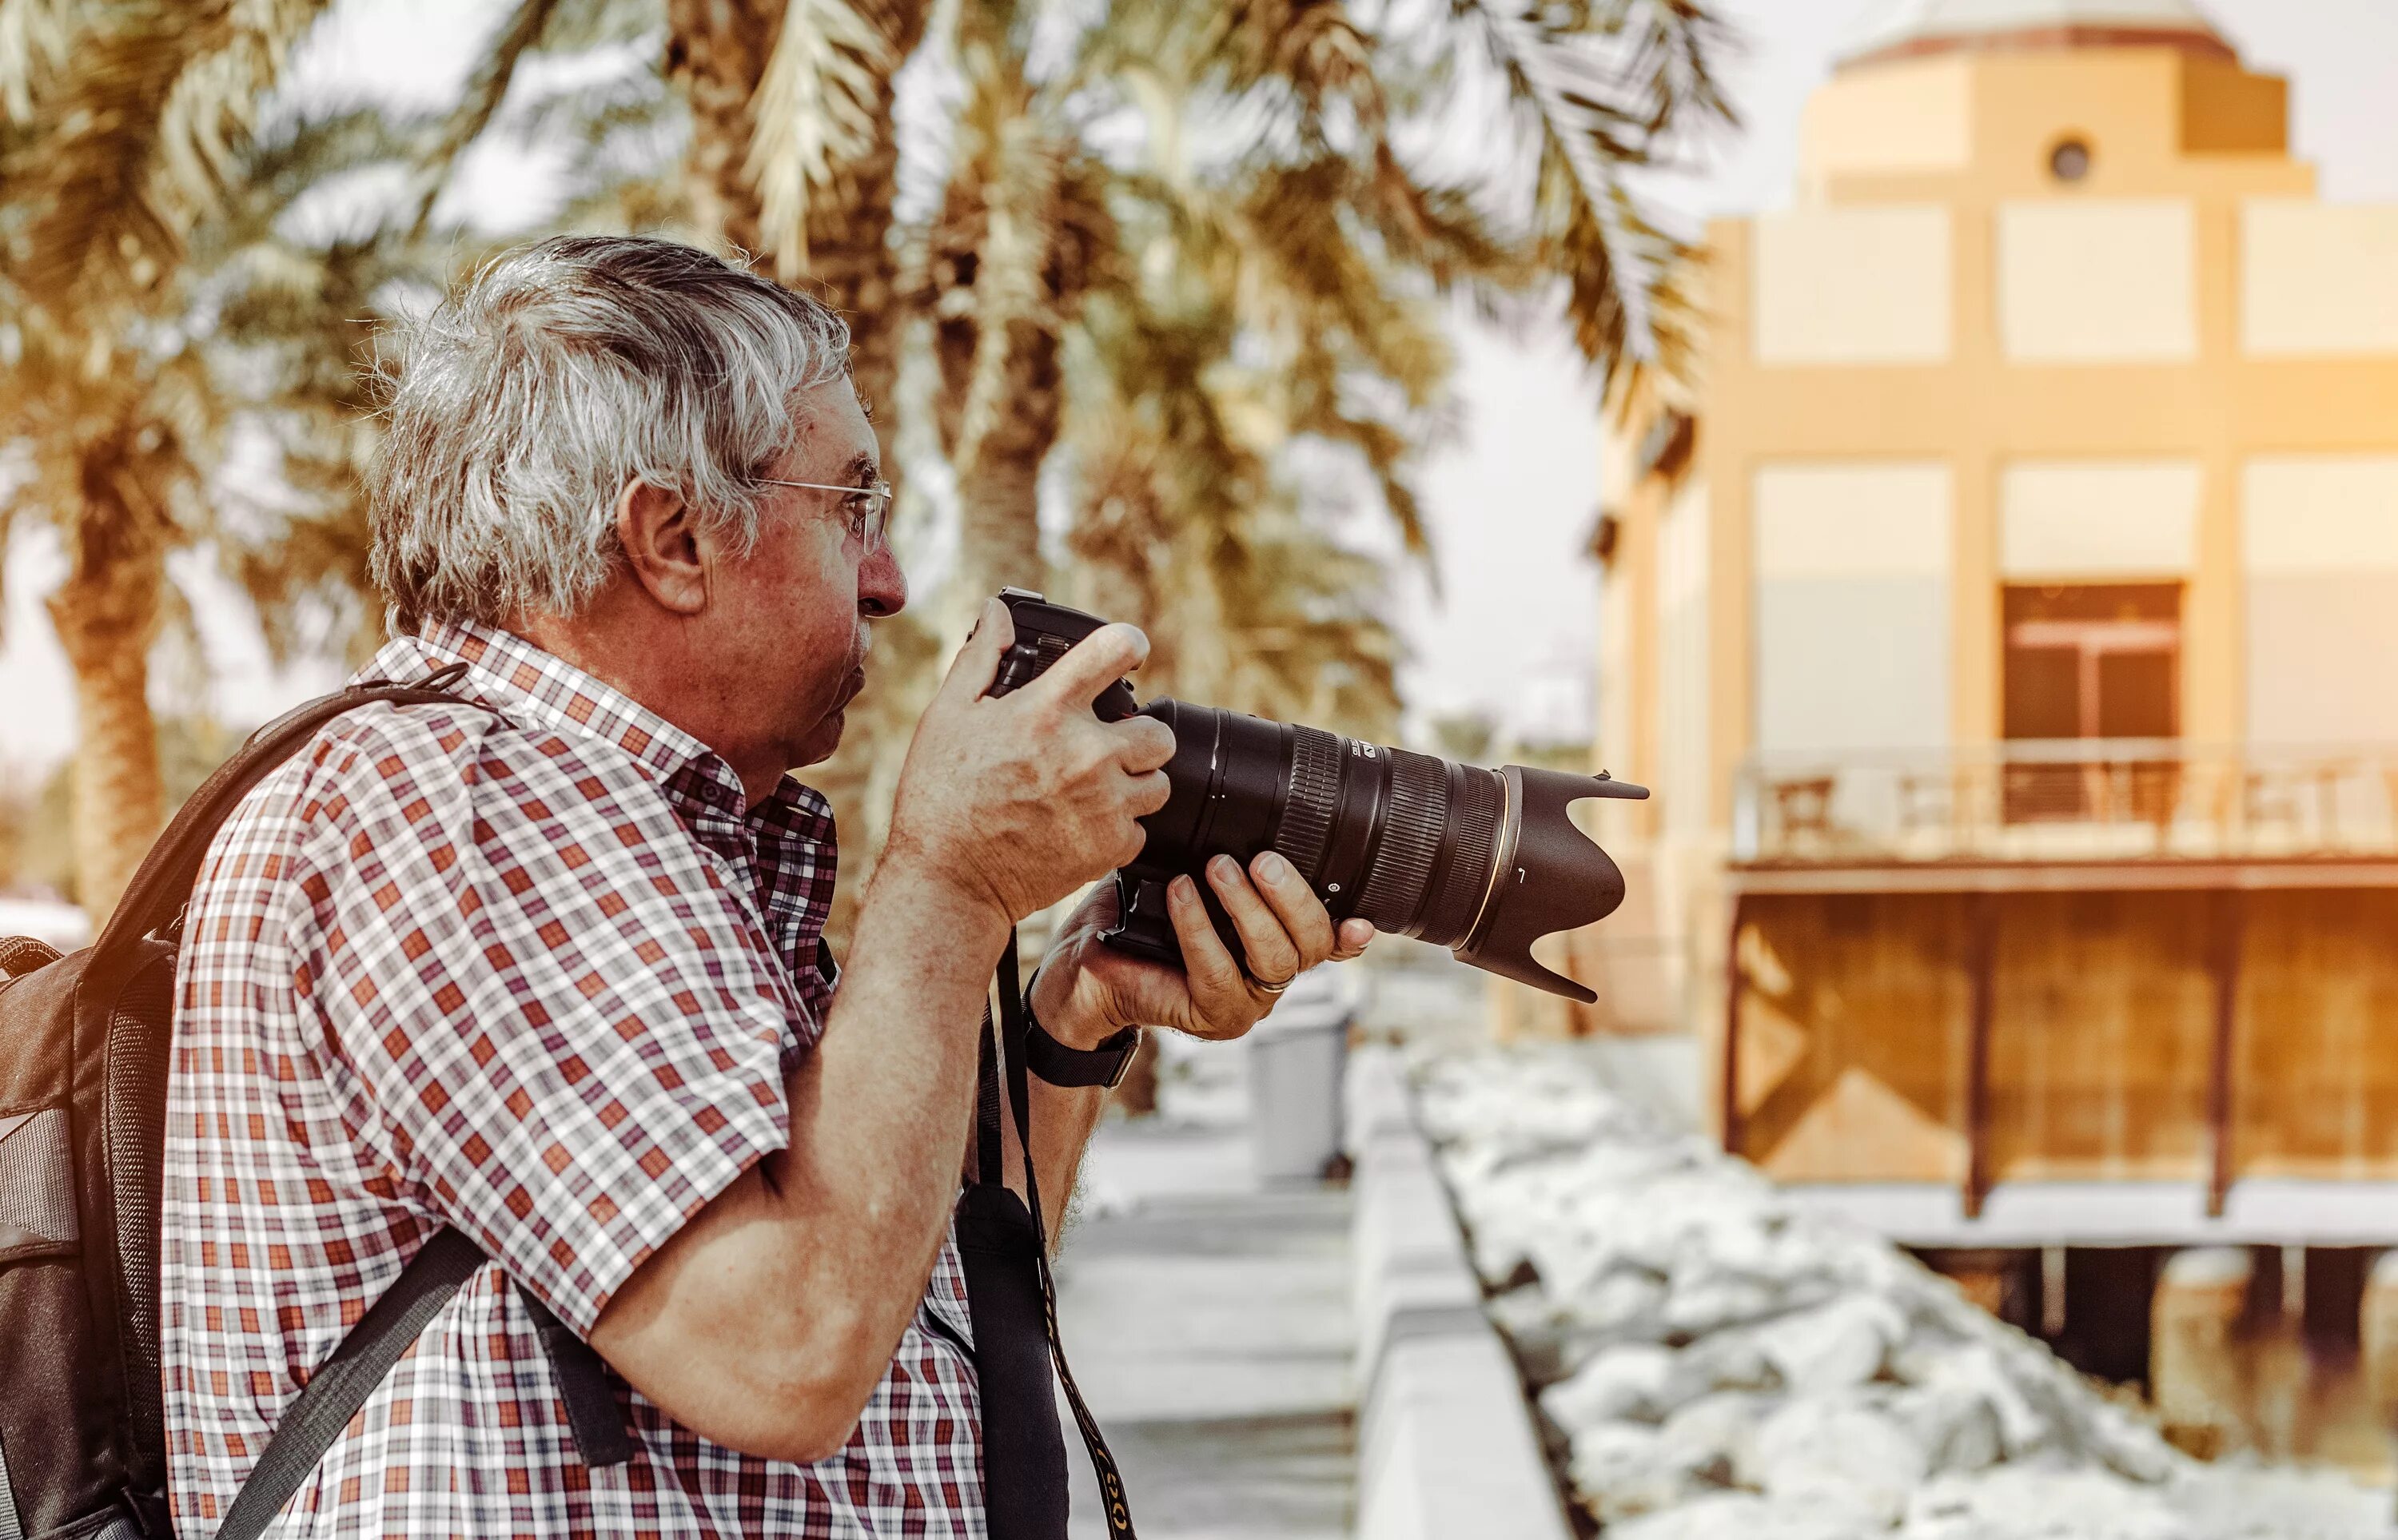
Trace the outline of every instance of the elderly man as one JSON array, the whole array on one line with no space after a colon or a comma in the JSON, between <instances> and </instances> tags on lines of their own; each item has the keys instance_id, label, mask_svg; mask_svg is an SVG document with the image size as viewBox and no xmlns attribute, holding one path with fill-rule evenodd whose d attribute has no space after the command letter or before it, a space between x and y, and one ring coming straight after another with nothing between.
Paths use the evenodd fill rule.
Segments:
<instances>
[{"instance_id":1,"label":"elderly man","mask_svg":"<svg viewBox=\"0 0 2398 1540\"><path fill-rule=\"evenodd\" d=\"M455 1225L492 1258L440 1311L283 1511L281 1533L961 1535L983 1533L979 1413L966 1301L950 1222L971 1126L985 989L1013 925L1135 854L1140 816L1163 804L1170 733L1148 720L1102 724L1088 703L1146 652L1138 632L1109 626L1017 694L986 697L1010 625L993 603L918 725L839 989L819 967L836 856L827 804L786 772L830 755L863 677L869 623L903 607L875 438L845 372L846 328L821 305L694 250L654 240L547 240L497 261L433 315L409 347L373 484L375 579L389 597L394 636L366 672L397 681L442 677L473 703L363 707L343 716L248 797L220 835L195 895L181 964L164 1191L163 1362L174 1518L182 1535L212 1534L284 1408L430 1234ZM1335 929L1301 879L1272 855L1207 873L1244 941L1246 974L1218 939L1188 878L1171 895L1186 967L1169 971L1098 946L1112 904L1104 888L1070 920L1031 991L1042 1029L1083 1051L1138 1023L1221 1038L1246 1032L1299 970L1363 948L1364 921ZM632 1460L593 1470L579 1460L528 1294L604 1358L632 1436ZM1031 1094L1034 1165L1054 1226L1103 1093L1043 1085Z\"/></svg>"}]
</instances>

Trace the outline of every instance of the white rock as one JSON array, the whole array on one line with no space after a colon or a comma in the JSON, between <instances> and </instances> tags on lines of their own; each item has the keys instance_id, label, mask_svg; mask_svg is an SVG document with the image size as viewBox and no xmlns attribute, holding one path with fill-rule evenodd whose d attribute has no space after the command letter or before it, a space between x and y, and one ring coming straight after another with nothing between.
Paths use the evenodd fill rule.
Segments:
<instances>
[{"instance_id":1,"label":"white rock","mask_svg":"<svg viewBox=\"0 0 2398 1540\"><path fill-rule=\"evenodd\" d=\"M1879 1515L1885 1527L1906 1510L1908 1496L1929 1475L1929 1454L1915 1430L1901 1426L1868 1392L1844 1399L1791 1400L1762 1422L1757 1432L1755 1479L1769 1495L1787 1501L1824 1501Z\"/></svg>"},{"instance_id":2,"label":"white rock","mask_svg":"<svg viewBox=\"0 0 2398 1540\"><path fill-rule=\"evenodd\" d=\"M1783 1291L1774 1281L1751 1275L1722 1274L1685 1287L1677 1287L1664 1304L1663 1321L1671 1331L1700 1336L1730 1326L1745 1324L1772 1314L1782 1304Z\"/></svg>"},{"instance_id":3,"label":"white rock","mask_svg":"<svg viewBox=\"0 0 2398 1540\"><path fill-rule=\"evenodd\" d=\"M1585 1290L1566 1297L1561 1312L1573 1323L1604 1333L1618 1333L1627 1337L1660 1337L1665 1329L1664 1309L1669 1296L1666 1282L1655 1274L1628 1267L1610 1272Z\"/></svg>"},{"instance_id":4,"label":"white rock","mask_svg":"<svg viewBox=\"0 0 2398 1540\"><path fill-rule=\"evenodd\" d=\"M1826 1395L1870 1380L1881 1372L1891 1349L1906 1337L1906 1318L1892 1302L1871 1295L1850 1295L1760 1326L1754 1332L1757 1345L1795 1395Z\"/></svg>"},{"instance_id":5,"label":"white rock","mask_svg":"<svg viewBox=\"0 0 2398 1540\"><path fill-rule=\"evenodd\" d=\"M1556 1426L1575 1435L1598 1424L1629 1420L1654 1421L1660 1413L1654 1400L1673 1368L1674 1351L1650 1344L1627 1344L1603 1349L1568 1378L1540 1393L1541 1409Z\"/></svg>"},{"instance_id":6,"label":"white rock","mask_svg":"<svg viewBox=\"0 0 2398 1540\"><path fill-rule=\"evenodd\" d=\"M1741 1332L1719 1332L1680 1350L1655 1400L1662 1408L1676 1408L1708 1394L1725 1391L1776 1391L1785 1385L1780 1372L1767 1358L1753 1335Z\"/></svg>"},{"instance_id":7,"label":"white rock","mask_svg":"<svg viewBox=\"0 0 2398 1540\"><path fill-rule=\"evenodd\" d=\"M1491 1297L1486 1303L1486 1309L1502 1330L1512 1335L1518 1332L1565 1325L1565 1313L1536 1285L1513 1289Z\"/></svg>"},{"instance_id":8,"label":"white rock","mask_svg":"<svg viewBox=\"0 0 2398 1540\"><path fill-rule=\"evenodd\" d=\"M1656 1429L1637 1424L1608 1423L1580 1430L1572 1437L1568 1476L1583 1505L1604 1524L1673 1507L1718 1486L1687 1464L1672 1457Z\"/></svg>"},{"instance_id":9,"label":"white rock","mask_svg":"<svg viewBox=\"0 0 2398 1540\"><path fill-rule=\"evenodd\" d=\"M2166 1502L2184 1519L2190 1533L2211 1540L2273 1540L2300 1535L2311 1540L2385 1540L2392 1532L2390 1492L2362 1487L2340 1472L2264 1467L2240 1460L2187 1469L2165 1487Z\"/></svg>"},{"instance_id":10,"label":"white rock","mask_svg":"<svg viewBox=\"0 0 2398 1540\"><path fill-rule=\"evenodd\" d=\"M1725 1484L1756 1484L1758 1469L1758 1431L1781 1404L1781 1398L1770 1392L1723 1391L1703 1396L1674 1412L1660 1429L1661 1455L1694 1471L1715 1471Z\"/></svg>"},{"instance_id":11,"label":"white rock","mask_svg":"<svg viewBox=\"0 0 2398 1540\"><path fill-rule=\"evenodd\" d=\"M1696 1138L1664 1127L1599 1081L1590 1063L1567 1048L1447 1055L1419 1065L1419 1102L1486 1279L1503 1279L1529 1262L1542 1281L1492 1303L1529 1370L1574 1372L1542 1393L1542 1410L1569 1435L1569 1484L1616 1540L2164 1540L2360 1539L2398 1534L2384 1522L2389 1498L2334 1475L2194 1464L2172 1450L2133 1412L2108 1399L2036 1342L1989 1317L1898 1250L1853 1225L1793 1209L1758 1174Z\"/></svg>"},{"instance_id":12,"label":"white rock","mask_svg":"<svg viewBox=\"0 0 2398 1540\"><path fill-rule=\"evenodd\" d=\"M1914 1432L1925 1452L1930 1474L1970 1474L1996 1464L2004 1454L2004 1438L1998 1414L1985 1396L1969 1389L1950 1387L1907 1388L1892 1393L1888 1403L1892 1416Z\"/></svg>"},{"instance_id":13,"label":"white rock","mask_svg":"<svg viewBox=\"0 0 2398 1540\"><path fill-rule=\"evenodd\" d=\"M2138 1486L2104 1472L2012 1466L1997 1467L1975 1476L1939 1478L1914 1493L1899 1533L1906 1540L2192 1540L2191 1533L2157 1489Z\"/></svg>"},{"instance_id":14,"label":"white rock","mask_svg":"<svg viewBox=\"0 0 2398 1540\"><path fill-rule=\"evenodd\" d=\"M1704 1495L1680 1506L1607 1529L1607 1540L1852 1540L1888 1530L1887 1522L1878 1515L1833 1501L1793 1502L1741 1493Z\"/></svg>"},{"instance_id":15,"label":"white rock","mask_svg":"<svg viewBox=\"0 0 2398 1540\"><path fill-rule=\"evenodd\" d=\"M1989 1406L1998 1418L2004 1454L2018 1457L2041 1446L2055 1431L2010 1373L1999 1351L1990 1344L1975 1343L1944 1352L1902 1360L1901 1374L1915 1384L1980 1399Z\"/></svg>"}]
</instances>

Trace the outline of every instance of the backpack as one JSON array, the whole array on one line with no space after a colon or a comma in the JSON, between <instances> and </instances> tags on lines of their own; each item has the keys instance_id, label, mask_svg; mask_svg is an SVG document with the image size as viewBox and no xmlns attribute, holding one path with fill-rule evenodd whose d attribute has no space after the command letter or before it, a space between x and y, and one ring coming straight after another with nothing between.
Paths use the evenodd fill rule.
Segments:
<instances>
[{"instance_id":1,"label":"backpack","mask_svg":"<svg viewBox=\"0 0 2398 1540\"><path fill-rule=\"evenodd\" d=\"M187 899L219 826L245 795L338 715L370 703L479 704L450 691L465 669L458 663L414 686L367 682L307 703L263 727L192 796L150 851L94 944L67 957L31 938L0 938L0 1540L124 1540L170 1536L159 1353L158 1259L165 1113L177 957ZM306 1383L220 1527L221 1540L256 1540L428 1320L487 1258L464 1233L447 1227L432 1238ZM587 1465L626 1460L630 1445L600 1358L528 1293L523 1295L560 1385L572 1431Z\"/></svg>"}]
</instances>

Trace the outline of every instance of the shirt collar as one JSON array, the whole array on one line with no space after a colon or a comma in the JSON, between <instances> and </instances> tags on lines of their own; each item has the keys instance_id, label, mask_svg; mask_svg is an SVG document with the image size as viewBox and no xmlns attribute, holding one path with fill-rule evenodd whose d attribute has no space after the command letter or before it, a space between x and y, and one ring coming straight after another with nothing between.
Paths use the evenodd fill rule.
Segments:
<instances>
[{"instance_id":1,"label":"shirt collar","mask_svg":"<svg viewBox=\"0 0 2398 1540\"><path fill-rule=\"evenodd\" d=\"M393 637L358 676L412 684L454 663L466 664L465 690L505 712L571 735L597 737L623 748L652 776L704 837L723 822L770 836L775 843L798 842L818 849L828 868L835 837L829 805L822 796L787 774L771 796L745 816L746 792L733 768L708 746L613 686L509 632L467 621L438 621L415 634Z\"/></svg>"}]
</instances>

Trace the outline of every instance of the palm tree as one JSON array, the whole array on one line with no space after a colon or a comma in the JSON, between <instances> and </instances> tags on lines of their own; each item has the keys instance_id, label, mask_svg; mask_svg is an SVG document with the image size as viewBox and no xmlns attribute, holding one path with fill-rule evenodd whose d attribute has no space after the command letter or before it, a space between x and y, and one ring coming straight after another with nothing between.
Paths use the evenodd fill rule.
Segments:
<instances>
[{"instance_id":1,"label":"palm tree","mask_svg":"<svg viewBox=\"0 0 2398 1540\"><path fill-rule=\"evenodd\" d=\"M183 239L228 191L231 154L288 47L320 8L303 0L263 6L150 0L73 7L48 0L14 0L0 21L14 44L0 60L0 303L12 365L0 380L0 409L29 450L33 476L9 507L40 513L58 529L69 568L49 611L74 675L80 731L73 762L76 862L83 903L104 917L164 816L155 729L148 704L148 651L160 625L167 551L180 541L200 490L199 466L211 451L205 384L178 316Z\"/></svg>"},{"instance_id":2,"label":"palm tree","mask_svg":"<svg viewBox=\"0 0 2398 1540\"><path fill-rule=\"evenodd\" d=\"M942 376L941 428L961 484L960 580L968 595L1042 577L1037 487L1068 413L1058 362L1081 316L1137 284L1171 313L1203 293L1247 353L1265 352L1247 407L1271 413L1281 435L1342 446L1364 466L1410 552L1428 552L1410 473L1417 448L1437 428L1448 348L1424 299L1462 288L1490 304L1566 277L1568 310L1582 348L1613 384L1650 366L1680 367L1690 314L1679 278L1690 253L1642 218L1621 177L1690 127L1724 113L1708 69L1718 30L1702 7L1676 0L1518 10L1501 0L1458 0L1416 34L1369 32L1341 6L1202 7L1159 0L1116 0L1066 69L1029 81L1025 18L1004 0L961 4L954 44L968 87L939 217L929 232L923 305L931 311ZM1474 50L1505 92L1512 141L1496 200L1420 174L1394 145L1395 125L1437 108L1445 72L1461 46ZM1088 141L1111 107L1146 117L1145 161L1109 163ZM1197 502L1172 504L1175 519L1235 517L1229 488L1254 501L1262 485L1218 476ZM1159 368L1181 355L1101 347L1096 354L1169 391L1197 387ZM1205 616L1199 632L1223 638L1220 621L1245 607ZM1087 556L1105 542L1090 532L1075 547ZM1227 368L1223 349L1197 363Z\"/></svg>"},{"instance_id":3,"label":"palm tree","mask_svg":"<svg viewBox=\"0 0 2398 1540\"><path fill-rule=\"evenodd\" d=\"M430 216L450 166L491 123L520 60L550 22L557 0L520 0L452 114L400 132L369 113L289 130L262 146L249 132L258 103L275 88L288 49L325 8L325 0L235 5L229 0L123 0L69 7L61 0L0 0L0 341L11 362L0 378L0 435L27 452L33 477L0 508L0 537L14 516L38 516L58 530L70 568L48 609L74 677L79 726L72 770L77 898L97 920L107 914L168 810L149 697L150 646L181 605L165 579L169 550L210 538L263 605L270 639L289 646L301 613L347 607L352 650L364 635L363 529L354 474L369 445L362 320L395 277L438 275L449 258ZM399 161L416 171L413 201L397 221L361 238L314 248L275 234L276 221L303 191L332 173L373 161ZM219 519L225 498L210 482L233 438L249 428L271 433L301 502L263 530ZM263 392L247 385L262 362L271 364Z\"/></svg>"}]
</instances>

